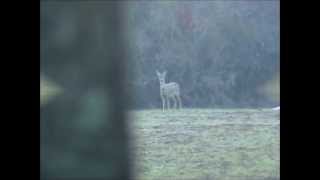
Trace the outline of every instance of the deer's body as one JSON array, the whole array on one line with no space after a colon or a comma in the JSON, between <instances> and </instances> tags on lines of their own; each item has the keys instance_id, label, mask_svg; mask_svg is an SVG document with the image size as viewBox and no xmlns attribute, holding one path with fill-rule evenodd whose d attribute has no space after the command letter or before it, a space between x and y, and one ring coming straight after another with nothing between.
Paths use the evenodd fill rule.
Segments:
<instances>
[{"instance_id":1,"label":"deer's body","mask_svg":"<svg viewBox=\"0 0 320 180\"><path fill-rule=\"evenodd\" d=\"M170 100L173 100L174 102L174 108L177 108L177 101L180 109L182 107L180 95L180 88L179 84L174 82L166 83L165 80L166 72L160 73L157 70L158 79L159 77L160 87L160 94L162 102L162 106L163 112L165 108L167 105L167 109L170 109Z\"/></svg>"}]
</instances>

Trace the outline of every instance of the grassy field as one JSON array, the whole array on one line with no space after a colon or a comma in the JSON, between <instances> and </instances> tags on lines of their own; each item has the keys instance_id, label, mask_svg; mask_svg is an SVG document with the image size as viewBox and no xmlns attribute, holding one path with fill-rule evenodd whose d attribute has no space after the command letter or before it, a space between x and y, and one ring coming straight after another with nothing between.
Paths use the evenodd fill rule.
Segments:
<instances>
[{"instance_id":1,"label":"grassy field","mask_svg":"<svg viewBox=\"0 0 320 180\"><path fill-rule=\"evenodd\" d=\"M131 121L130 125L133 131L133 150L135 154L135 169L137 180L154 180L158 179L187 180L191 179L200 180L210 179L219 180L268 180L279 179L280 161L280 142L279 127L280 129L279 111L274 111L267 109L222 109L218 110L202 109L185 109L176 111L172 110L164 113L160 110L152 110L136 111L130 112Z\"/></svg>"}]
</instances>

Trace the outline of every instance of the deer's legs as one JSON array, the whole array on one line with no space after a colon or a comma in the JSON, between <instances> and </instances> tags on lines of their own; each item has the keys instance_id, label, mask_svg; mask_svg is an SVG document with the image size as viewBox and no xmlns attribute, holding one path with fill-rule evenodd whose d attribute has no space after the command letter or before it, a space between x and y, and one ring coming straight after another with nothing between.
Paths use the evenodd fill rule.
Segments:
<instances>
[{"instance_id":1,"label":"deer's legs","mask_svg":"<svg viewBox=\"0 0 320 180\"><path fill-rule=\"evenodd\" d=\"M173 96L174 104L174 109L177 109L177 100L175 96Z\"/></svg>"},{"instance_id":2,"label":"deer's legs","mask_svg":"<svg viewBox=\"0 0 320 180\"><path fill-rule=\"evenodd\" d=\"M161 100L162 98L162 109L164 112L165 106L165 98L162 97Z\"/></svg>"},{"instance_id":3,"label":"deer's legs","mask_svg":"<svg viewBox=\"0 0 320 180\"><path fill-rule=\"evenodd\" d=\"M166 100L167 104L167 108L169 111L170 107L170 100L167 96Z\"/></svg>"},{"instance_id":4,"label":"deer's legs","mask_svg":"<svg viewBox=\"0 0 320 180\"><path fill-rule=\"evenodd\" d=\"M182 107L181 99L179 95L176 96L176 97L178 101L179 107L180 110Z\"/></svg>"}]
</instances>

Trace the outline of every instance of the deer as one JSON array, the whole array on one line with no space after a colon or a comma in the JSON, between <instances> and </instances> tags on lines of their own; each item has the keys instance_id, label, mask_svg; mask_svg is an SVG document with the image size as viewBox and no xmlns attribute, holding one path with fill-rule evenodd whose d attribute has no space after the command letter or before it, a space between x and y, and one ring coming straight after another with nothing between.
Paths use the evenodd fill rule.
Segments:
<instances>
[{"instance_id":1,"label":"deer","mask_svg":"<svg viewBox=\"0 0 320 180\"><path fill-rule=\"evenodd\" d=\"M170 108L170 100L171 98L174 102L174 108L177 109L177 101L180 109L182 108L182 106L180 94L180 87L178 83L174 82L172 82L166 83L165 80L167 72L165 71L161 73L157 70L156 72L160 83L160 95L162 102L162 107L163 113L165 110L165 106L167 106L168 111Z\"/></svg>"}]
</instances>

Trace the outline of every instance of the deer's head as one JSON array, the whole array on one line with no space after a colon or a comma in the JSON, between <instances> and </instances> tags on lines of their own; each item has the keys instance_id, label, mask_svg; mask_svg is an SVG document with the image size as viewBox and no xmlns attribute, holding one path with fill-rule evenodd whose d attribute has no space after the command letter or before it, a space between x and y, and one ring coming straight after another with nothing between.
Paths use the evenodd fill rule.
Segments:
<instances>
[{"instance_id":1,"label":"deer's head","mask_svg":"<svg viewBox=\"0 0 320 180\"><path fill-rule=\"evenodd\" d=\"M165 83L165 79L166 75L167 72L165 71L161 73L157 70L156 72L159 80L160 82L160 84L164 84Z\"/></svg>"}]
</instances>

